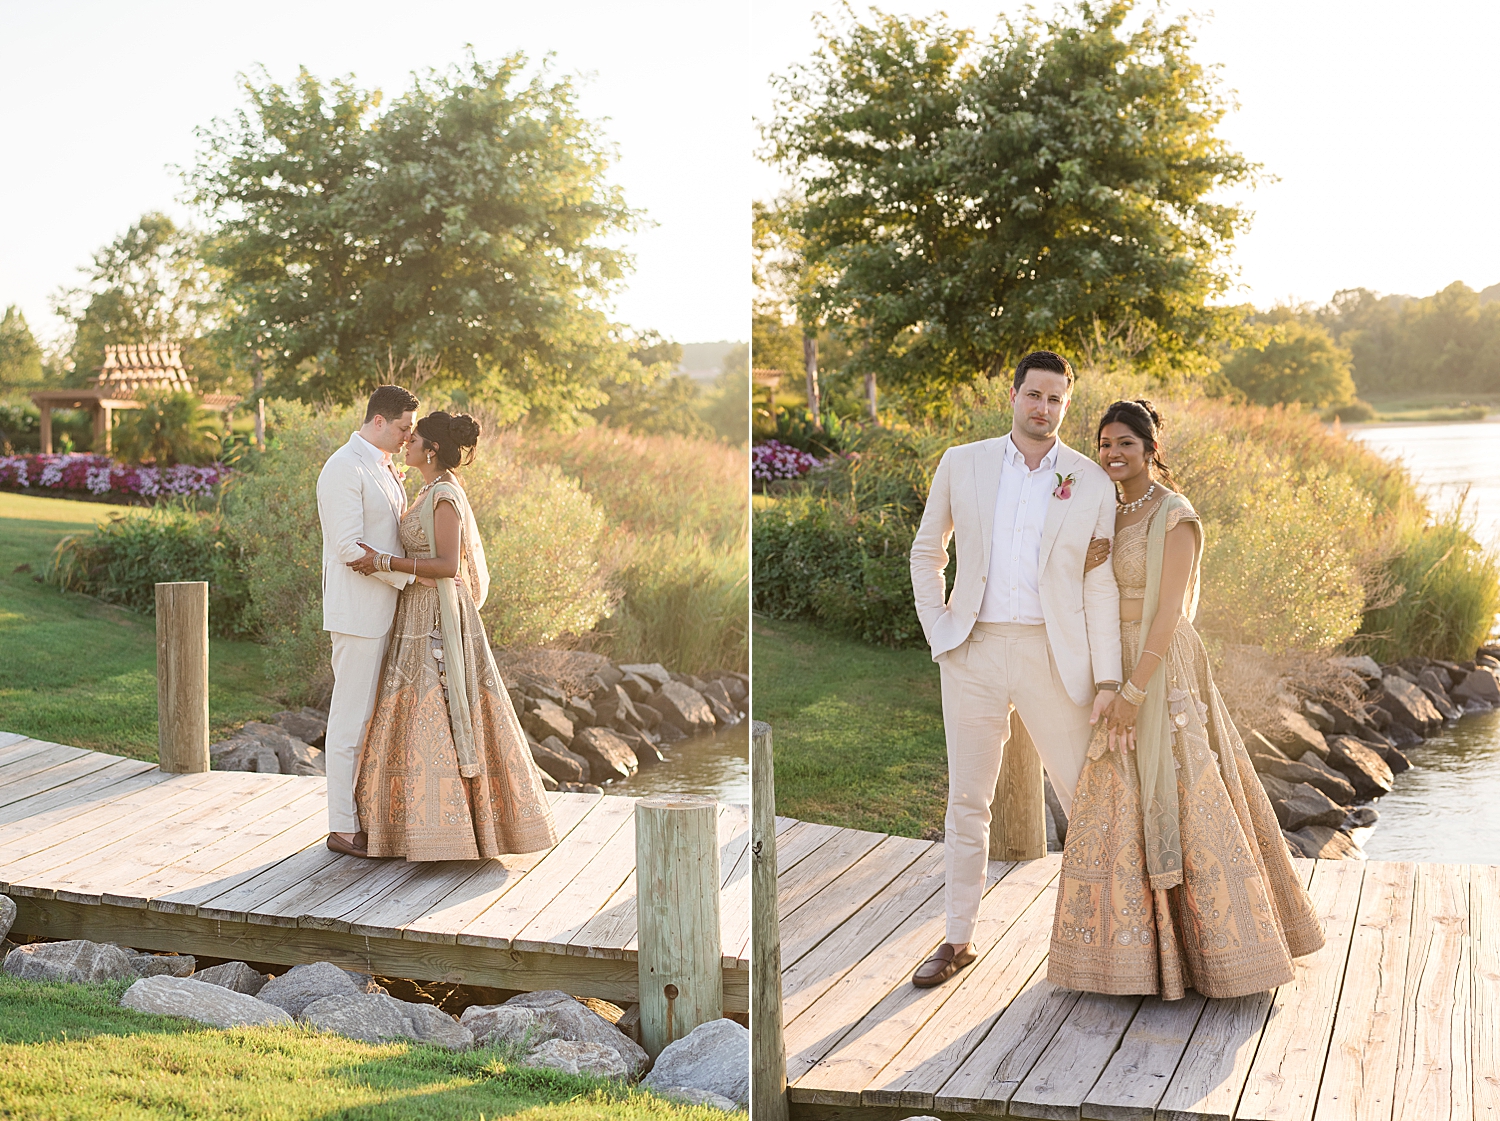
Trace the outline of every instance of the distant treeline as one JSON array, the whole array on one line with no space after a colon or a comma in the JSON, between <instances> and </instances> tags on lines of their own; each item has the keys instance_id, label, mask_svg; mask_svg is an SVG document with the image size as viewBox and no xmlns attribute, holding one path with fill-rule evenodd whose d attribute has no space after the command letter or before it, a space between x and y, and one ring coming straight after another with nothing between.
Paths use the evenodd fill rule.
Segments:
<instances>
[{"instance_id":1,"label":"distant treeline","mask_svg":"<svg viewBox=\"0 0 1500 1121\"><path fill-rule=\"evenodd\" d=\"M1314 315L1338 344L1351 353L1353 378L1360 397L1376 399L1415 396L1432 393L1465 394L1479 397L1500 395L1500 283L1477 292L1459 281L1436 293L1422 298L1400 295L1381 296L1365 288L1340 291Z\"/></svg>"}]
</instances>

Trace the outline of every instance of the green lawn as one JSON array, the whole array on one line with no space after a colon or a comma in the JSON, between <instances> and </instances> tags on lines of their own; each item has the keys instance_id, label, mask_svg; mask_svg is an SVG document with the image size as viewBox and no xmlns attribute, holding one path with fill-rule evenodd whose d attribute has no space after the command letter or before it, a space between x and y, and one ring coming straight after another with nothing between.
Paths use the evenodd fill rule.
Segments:
<instances>
[{"instance_id":1,"label":"green lawn","mask_svg":"<svg viewBox=\"0 0 1500 1121\"><path fill-rule=\"evenodd\" d=\"M40 984L0 975L0 1117L77 1121L198 1121L260 1119L447 1121L510 1118L522 1121L643 1121L656 1118L701 1121L725 1116L709 1109L687 1107L597 1080L508 1067L493 1050L454 1055L437 1049L410 1045L367 1045L303 1028L218 1030L172 1018L139 1014L116 1006L126 982L86 985Z\"/></svg>"},{"instance_id":2,"label":"green lawn","mask_svg":"<svg viewBox=\"0 0 1500 1121\"><path fill-rule=\"evenodd\" d=\"M947 778L938 668L923 649L889 650L833 635L810 624L755 617L753 628L754 716L773 726L777 812L794 818L915 837L940 838L945 810Z\"/></svg>"},{"instance_id":3,"label":"green lawn","mask_svg":"<svg viewBox=\"0 0 1500 1121\"><path fill-rule=\"evenodd\" d=\"M100 603L86 596L60 592L37 581L56 542L67 533L79 532L127 507L0 492L0 730L143 759L155 759L157 746L154 619ZM246 720L264 717L285 706L264 695L263 649L254 643L212 639L210 653L210 722L215 738Z\"/></svg>"}]
</instances>

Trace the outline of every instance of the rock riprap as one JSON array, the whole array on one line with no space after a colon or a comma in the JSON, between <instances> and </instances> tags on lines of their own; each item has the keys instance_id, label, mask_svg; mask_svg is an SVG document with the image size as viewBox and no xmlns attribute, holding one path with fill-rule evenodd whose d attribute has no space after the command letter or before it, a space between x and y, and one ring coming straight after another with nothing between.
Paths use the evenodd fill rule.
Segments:
<instances>
[{"instance_id":1,"label":"rock riprap","mask_svg":"<svg viewBox=\"0 0 1500 1121\"><path fill-rule=\"evenodd\" d=\"M521 1058L521 1065L551 1069L570 1074L582 1074L606 1078L627 1078L628 1072L618 1053L610 1048L597 1043L551 1038L529 1049Z\"/></svg>"},{"instance_id":2,"label":"rock riprap","mask_svg":"<svg viewBox=\"0 0 1500 1121\"><path fill-rule=\"evenodd\" d=\"M141 1012L181 1017L223 1028L240 1026L291 1025L293 1018L282 1009L231 989L191 978L158 975L139 979L121 997L121 1006Z\"/></svg>"},{"instance_id":3,"label":"rock riprap","mask_svg":"<svg viewBox=\"0 0 1500 1121\"><path fill-rule=\"evenodd\" d=\"M123 951L131 961L132 970L137 977L147 978L157 976L170 976L180 978L185 978L195 975L196 959L191 955L147 953L124 947L116 947Z\"/></svg>"},{"instance_id":4,"label":"rock riprap","mask_svg":"<svg viewBox=\"0 0 1500 1121\"><path fill-rule=\"evenodd\" d=\"M131 958L117 946L81 940L59 941L18 946L7 954L3 964L3 972L22 980L81 983L124 979L135 976Z\"/></svg>"},{"instance_id":5,"label":"rock riprap","mask_svg":"<svg viewBox=\"0 0 1500 1121\"><path fill-rule=\"evenodd\" d=\"M194 974L194 979L203 982L220 986L242 994L256 996L270 979L244 962L235 961L207 968Z\"/></svg>"},{"instance_id":6,"label":"rock riprap","mask_svg":"<svg viewBox=\"0 0 1500 1121\"><path fill-rule=\"evenodd\" d=\"M658 1057L651 1072L641 1083L654 1091L680 1087L690 1087L715 1093L742 1106L748 1102L749 1078L749 1031L730 1019L717 1019L701 1024L683 1038L667 1046Z\"/></svg>"},{"instance_id":7,"label":"rock riprap","mask_svg":"<svg viewBox=\"0 0 1500 1121\"><path fill-rule=\"evenodd\" d=\"M503 1042L533 1048L548 1040L559 1039L599 1045L610 1049L618 1055L624 1076L637 1079L649 1065L649 1057L643 1049L614 1025L568 994L557 989L521 994L501 1005L471 1006L462 1013L460 1022L472 1032L478 1045L488 1046Z\"/></svg>"},{"instance_id":8,"label":"rock riprap","mask_svg":"<svg viewBox=\"0 0 1500 1121\"><path fill-rule=\"evenodd\" d=\"M4 940L8 936L17 915L17 905L7 896L0 895L0 940Z\"/></svg>"},{"instance_id":9,"label":"rock riprap","mask_svg":"<svg viewBox=\"0 0 1500 1121\"><path fill-rule=\"evenodd\" d=\"M653 1090L659 1096L692 1105L705 1106L725 1111L734 1111L739 1108L737 1103L719 1094L691 1087L670 1087ZM930 1121L938 1121L935 1117Z\"/></svg>"},{"instance_id":10,"label":"rock riprap","mask_svg":"<svg viewBox=\"0 0 1500 1121\"><path fill-rule=\"evenodd\" d=\"M303 1008L299 1019L319 1029L366 1042L379 1043L404 1040L435 1045L453 1051L469 1050L475 1042L472 1033L447 1013L432 1005L405 1002L383 993L356 992L323 997L308 1004Z\"/></svg>"},{"instance_id":11,"label":"rock riprap","mask_svg":"<svg viewBox=\"0 0 1500 1121\"><path fill-rule=\"evenodd\" d=\"M228 739L210 746L210 765L213 770L231 770L311 776L324 776L326 769L323 752L294 736L284 726L259 722L249 722Z\"/></svg>"},{"instance_id":12,"label":"rock riprap","mask_svg":"<svg viewBox=\"0 0 1500 1121\"><path fill-rule=\"evenodd\" d=\"M258 999L281 1008L294 1017L300 1018L309 1005L326 997L384 993L384 989L371 981L367 975L351 973L326 961L295 966L286 973L267 981L257 994Z\"/></svg>"}]
</instances>

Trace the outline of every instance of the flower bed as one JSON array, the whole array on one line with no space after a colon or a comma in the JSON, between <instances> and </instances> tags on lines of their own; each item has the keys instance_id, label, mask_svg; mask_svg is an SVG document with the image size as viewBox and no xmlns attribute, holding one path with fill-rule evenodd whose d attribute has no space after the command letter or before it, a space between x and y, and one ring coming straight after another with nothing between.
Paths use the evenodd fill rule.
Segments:
<instances>
[{"instance_id":1,"label":"flower bed","mask_svg":"<svg viewBox=\"0 0 1500 1121\"><path fill-rule=\"evenodd\" d=\"M752 447L752 478L759 483L781 480L799 479L824 464L817 457L776 440L770 440Z\"/></svg>"},{"instance_id":2,"label":"flower bed","mask_svg":"<svg viewBox=\"0 0 1500 1121\"><path fill-rule=\"evenodd\" d=\"M82 454L0 456L0 487L51 492L85 492L92 496L146 499L166 497L208 497L232 471L220 462L204 466L180 465L164 468L121 464L104 455Z\"/></svg>"}]
</instances>

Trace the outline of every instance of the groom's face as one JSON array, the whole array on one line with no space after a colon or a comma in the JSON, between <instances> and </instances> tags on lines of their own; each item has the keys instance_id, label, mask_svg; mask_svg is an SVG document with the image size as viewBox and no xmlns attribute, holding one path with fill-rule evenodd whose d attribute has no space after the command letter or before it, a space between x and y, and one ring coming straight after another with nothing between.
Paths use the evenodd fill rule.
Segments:
<instances>
[{"instance_id":1,"label":"groom's face","mask_svg":"<svg viewBox=\"0 0 1500 1121\"><path fill-rule=\"evenodd\" d=\"M1055 437L1060 427L1069 403L1070 389L1067 375L1033 367L1027 370L1022 385L1011 389L1011 402L1014 414L1013 428L1035 439L1044 440Z\"/></svg>"},{"instance_id":2,"label":"groom's face","mask_svg":"<svg viewBox=\"0 0 1500 1121\"><path fill-rule=\"evenodd\" d=\"M406 411L397 419L393 420L377 414L374 434L370 440L383 451L392 454L399 452L409 440L414 426L415 411Z\"/></svg>"}]
</instances>

